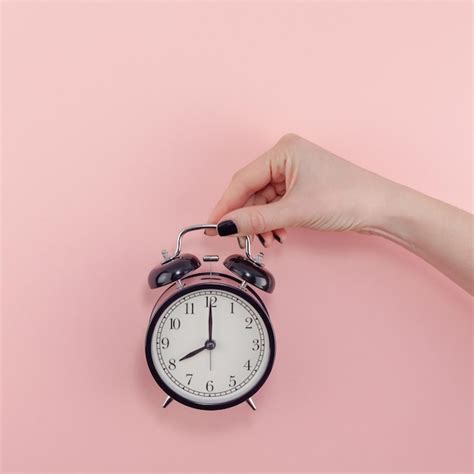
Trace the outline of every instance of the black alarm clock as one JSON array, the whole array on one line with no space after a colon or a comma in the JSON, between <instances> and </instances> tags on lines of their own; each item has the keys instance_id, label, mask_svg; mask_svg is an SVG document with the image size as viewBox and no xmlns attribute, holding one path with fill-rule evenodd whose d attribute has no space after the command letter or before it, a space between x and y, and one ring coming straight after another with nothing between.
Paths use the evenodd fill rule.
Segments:
<instances>
[{"instance_id":1,"label":"black alarm clock","mask_svg":"<svg viewBox=\"0 0 474 474\"><path fill-rule=\"evenodd\" d=\"M162 251L164 261L150 272L148 279L150 288L169 286L161 295L153 308L146 336L145 347L146 360L151 373L157 383L167 395L163 408L174 400L193 408L208 410L226 409L246 401L255 411L255 404L251 398L264 384L271 372L275 356L275 338L267 309L263 301L253 288L270 293L275 289L275 279L263 266L263 253L252 257L250 237L245 236L245 254L235 254L226 258L222 264L229 273L212 271L212 264L219 261L219 255L205 255L202 261L209 264L209 271L196 272L202 263L195 255L181 253L183 235L191 231L209 229L216 229L217 225L205 224L187 227L179 233L175 253L171 258L166 251Z\"/></svg>"}]
</instances>

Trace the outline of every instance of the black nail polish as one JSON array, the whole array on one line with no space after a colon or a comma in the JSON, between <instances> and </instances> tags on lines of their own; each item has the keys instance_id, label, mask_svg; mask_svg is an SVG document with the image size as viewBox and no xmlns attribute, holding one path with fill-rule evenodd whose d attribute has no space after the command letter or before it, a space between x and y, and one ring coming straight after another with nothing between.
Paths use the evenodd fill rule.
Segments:
<instances>
[{"instance_id":1,"label":"black nail polish","mask_svg":"<svg viewBox=\"0 0 474 474\"><path fill-rule=\"evenodd\" d=\"M264 245L265 247L265 241L263 237L259 234L257 234L257 236L263 247Z\"/></svg>"},{"instance_id":2,"label":"black nail polish","mask_svg":"<svg viewBox=\"0 0 474 474\"><path fill-rule=\"evenodd\" d=\"M273 232L273 236L277 242L280 242L278 243L282 244L282 240L281 239L277 234Z\"/></svg>"},{"instance_id":3,"label":"black nail polish","mask_svg":"<svg viewBox=\"0 0 474 474\"><path fill-rule=\"evenodd\" d=\"M227 236L235 234L238 232L236 224L232 221L231 220L227 220L218 224L217 229L219 235L222 236Z\"/></svg>"}]
</instances>

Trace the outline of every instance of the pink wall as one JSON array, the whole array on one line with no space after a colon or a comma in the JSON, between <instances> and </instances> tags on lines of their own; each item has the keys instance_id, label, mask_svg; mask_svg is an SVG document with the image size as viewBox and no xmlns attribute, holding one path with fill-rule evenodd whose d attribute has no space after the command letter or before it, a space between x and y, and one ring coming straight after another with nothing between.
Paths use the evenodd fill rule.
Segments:
<instances>
[{"instance_id":1,"label":"pink wall","mask_svg":"<svg viewBox=\"0 0 474 474\"><path fill-rule=\"evenodd\" d=\"M221 413L195 411L175 404L162 411L163 394L147 373L142 345L149 312L158 293L146 289L147 272L159 261L162 246L172 247L178 228L203 221L234 171L272 145L285 132L294 131L358 163L465 209L471 207L471 3L143 3L13 3L3 4L4 197L3 442L3 471L399 471L469 471L471 458L471 299L444 277L406 251L375 237L292 231L287 245L267 251L267 264L277 278L277 290L268 300L280 348L272 377L255 398L259 410L254 414L244 405ZM216 250L226 255L237 249L235 242L193 236L184 245L199 255Z\"/></svg>"}]
</instances>

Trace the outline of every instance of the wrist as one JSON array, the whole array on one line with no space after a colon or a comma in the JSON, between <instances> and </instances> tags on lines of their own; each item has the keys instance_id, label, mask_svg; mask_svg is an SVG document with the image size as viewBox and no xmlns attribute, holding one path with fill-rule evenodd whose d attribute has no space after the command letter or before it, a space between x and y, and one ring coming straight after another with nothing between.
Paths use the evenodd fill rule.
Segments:
<instances>
[{"instance_id":1,"label":"wrist","mask_svg":"<svg viewBox=\"0 0 474 474\"><path fill-rule=\"evenodd\" d=\"M383 181L375 192L375 196L369 209L366 224L360 230L361 233L371 234L383 237L393 241L413 251L415 244L412 238L413 230L416 225L417 219L416 212L419 207L419 201L423 199L424 195L412 189L397 183L382 178Z\"/></svg>"}]
</instances>

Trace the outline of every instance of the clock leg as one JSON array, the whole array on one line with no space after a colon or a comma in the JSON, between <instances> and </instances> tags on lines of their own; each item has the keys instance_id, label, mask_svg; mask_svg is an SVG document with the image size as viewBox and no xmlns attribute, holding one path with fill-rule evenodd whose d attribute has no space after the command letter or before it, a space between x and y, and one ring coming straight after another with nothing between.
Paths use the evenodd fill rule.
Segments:
<instances>
[{"instance_id":1,"label":"clock leg","mask_svg":"<svg viewBox=\"0 0 474 474\"><path fill-rule=\"evenodd\" d=\"M169 395L165 400L162 407L165 408L170 404L173 400Z\"/></svg>"},{"instance_id":2,"label":"clock leg","mask_svg":"<svg viewBox=\"0 0 474 474\"><path fill-rule=\"evenodd\" d=\"M252 398L250 398L246 400L247 403L255 412L256 408L255 404L252 399Z\"/></svg>"}]
</instances>

